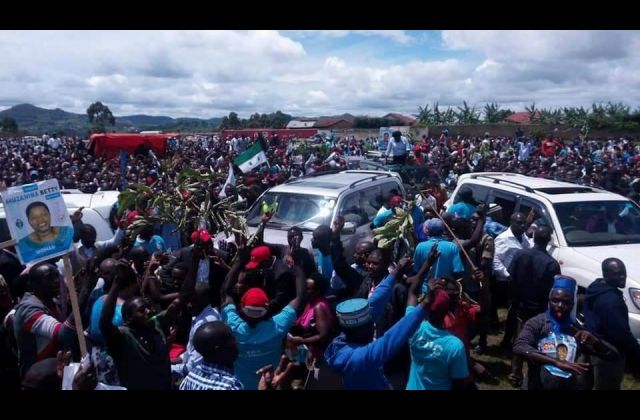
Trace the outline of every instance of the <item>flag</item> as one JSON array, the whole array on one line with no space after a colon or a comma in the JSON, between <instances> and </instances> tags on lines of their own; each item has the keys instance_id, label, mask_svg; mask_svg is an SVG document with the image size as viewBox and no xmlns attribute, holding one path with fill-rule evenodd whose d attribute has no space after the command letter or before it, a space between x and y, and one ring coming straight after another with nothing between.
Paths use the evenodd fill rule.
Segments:
<instances>
[{"instance_id":1,"label":"flag","mask_svg":"<svg viewBox=\"0 0 640 420\"><path fill-rule=\"evenodd\" d=\"M240 170L244 173L250 172L254 168L264 163L268 163L266 157L264 143L260 141L258 141L235 159L234 158L234 163L238 166Z\"/></svg>"},{"instance_id":2,"label":"flag","mask_svg":"<svg viewBox=\"0 0 640 420\"><path fill-rule=\"evenodd\" d=\"M236 182L236 179L234 173L233 166L231 162L229 162L229 174L227 179L224 185L223 186L221 191L218 196L220 198L225 198L226 196L225 190L228 185L235 186Z\"/></svg>"}]
</instances>

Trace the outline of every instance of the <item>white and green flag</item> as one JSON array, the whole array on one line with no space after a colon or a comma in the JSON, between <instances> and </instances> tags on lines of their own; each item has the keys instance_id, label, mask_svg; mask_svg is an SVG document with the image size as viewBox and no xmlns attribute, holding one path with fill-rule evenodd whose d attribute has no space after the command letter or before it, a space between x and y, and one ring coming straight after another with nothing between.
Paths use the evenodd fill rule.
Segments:
<instances>
[{"instance_id":1,"label":"white and green flag","mask_svg":"<svg viewBox=\"0 0 640 420\"><path fill-rule=\"evenodd\" d=\"M243 173L249 172L254 168L264 163L268 163L266 157L265 150L262 144L262 142L258 141L235 159L234 158L234 162L239 168Z\"/></svg>"}]
</instances>

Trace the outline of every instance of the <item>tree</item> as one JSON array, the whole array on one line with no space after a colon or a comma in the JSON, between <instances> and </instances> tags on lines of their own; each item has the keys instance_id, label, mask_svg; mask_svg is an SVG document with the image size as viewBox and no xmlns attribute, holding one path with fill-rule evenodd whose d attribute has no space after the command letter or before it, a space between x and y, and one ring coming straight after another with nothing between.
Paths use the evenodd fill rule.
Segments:
<instances>
[{"instance_id":1,"label":"tree","mask_svg":"<svg viewBox=\"0 0 640 420\"><path fill-rule=\"evenodd\" d=\"M231 111L228 117L229 128L235 129L242 128L242 124L238 117L237 113Z\"/></svg>"},{"instance_id":2,"label":"tree","mask_svg":"<svg viewBox=\"0 0 640 420\"><path fill-rule=\"evenodd\" d=\"M424 108L422 106L418 106L418 113L417 117L419 124L426 126L433 124L434 121L433 114L432 110L430 109L428 104L426 104Z\"/></svg>"},{"instance_id":3,"label":"tree","mask_svg":"<svg viewBox=\"0 0 640 420\"><path fill-rule=\"evenodd\" d=\"M480 119L480 113L477 111L475 106L471 107L468 105L466 101L463 101L463 107L458 107L458 111L456 114L458 124L476 124Z\"/></svg>"},{"instance_id":4,"label":"tree","mask_svg":"<svg viewBox=\"0 0 640 420\"><path fill-rule=\"evenodd\" d=\"M532 123L537 120L539 119L539 113L537 109L536 110L535 102L533 102L529 107L525 106L525 110L528 112L529 116L529 121Z\"/></svg>"},{"instance_id":5,"label":"tree","mask_svg":"<svg viewBox=\"0 0 640 420\"><path fill-rule=\"evenodd\" d=\"M97 101L89 106L87 110L87 115L90 123L92 123L91 132L106 132L106 125L115 126L115 118L109 108L101 102Z\"/></svg>"},{"instance_id":6,"label":"tree","mask_svg":"<svg viewBox=\"0 0 640 420\"><path fill-rule=\"evenodd\" d=\"M509 116L514 112L508 109L504 110L500 109L500 106L496 103L486 103L484 109L484 122L489 124L494 123L499 123L505 120Z\"/></svg>"},{"instance_id":7,"label":"tree","mask_svg":"<svg viewBox=\"0 0 640 420\"><path fill-rule=\"evenodd\" d=\"M10 133L17 133L18 131L18 126L16 120L12 118L8 117L4 117L0 122L0 131Z\"/></svg>"}]
</instances>

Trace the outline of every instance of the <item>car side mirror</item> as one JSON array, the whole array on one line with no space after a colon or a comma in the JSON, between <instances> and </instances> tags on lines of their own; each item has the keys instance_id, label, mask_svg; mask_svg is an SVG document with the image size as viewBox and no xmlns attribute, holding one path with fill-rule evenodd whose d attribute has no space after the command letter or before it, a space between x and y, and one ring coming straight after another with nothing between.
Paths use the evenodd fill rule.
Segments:
<instances>
[{"instance_id":1,"label":"car side mirror","mask_svg":"<svg viewBox=\"0 0 640 420\"><path fill-rule=\"evenodd\" d=\"M352 222L346 222L342 230L342 234L354 234L356 231L356 225Z\"/></svg>"}]
</instances>

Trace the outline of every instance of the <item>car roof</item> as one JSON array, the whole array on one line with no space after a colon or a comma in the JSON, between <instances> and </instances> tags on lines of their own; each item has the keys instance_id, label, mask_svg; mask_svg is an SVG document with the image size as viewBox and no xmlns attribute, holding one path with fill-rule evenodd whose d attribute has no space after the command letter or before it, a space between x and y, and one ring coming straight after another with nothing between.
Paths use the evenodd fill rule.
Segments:
<instances>
[{"instance_id":1,"label":"car roof","mask_svg":"<svg viewBox=\"0 0 640 420\"><path fill-rule=\"evenodd\" d=\"M320 195L328 197L337 197L344 191L354 187L359 184L377 181L383 179L395 177L393 173L381 171L347 170L336 173L332 173L298 178L272 188L269 192L280 193L293 193L315 195Z\"/></svg>"},{"instance_id":2,"label":"car roof","mask_svg":"<svg viewBox=\"0 0 640 420\"><path fill-rule=\"evenodd\" d=\"M624 201L628 200L623 196L593 187L558 181L541 178L531 177L519 174L499 172L486 172L460 175L459 185L472 178L474 181L492 188L496 188L496 184L500 185L499 189L521 194L524 192L543 197L553 203L584 201Z\"/></svg>"}]
</instances>

